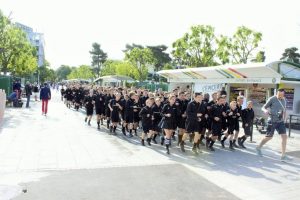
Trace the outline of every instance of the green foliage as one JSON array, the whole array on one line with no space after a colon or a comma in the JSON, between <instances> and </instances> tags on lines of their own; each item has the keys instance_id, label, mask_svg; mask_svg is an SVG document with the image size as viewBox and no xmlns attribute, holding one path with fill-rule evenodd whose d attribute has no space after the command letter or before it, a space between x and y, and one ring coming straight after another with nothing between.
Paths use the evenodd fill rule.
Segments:
<instances>
[{"instance_id":1,"label":"green foliage","mask_svg":"<svg viewBox=\"0 0 300 200\"><path fill-rule=\"evenodd\" d=\"M158 71L162 69L164 65L171 62L173 60L169 57L171 56L165 51L169 48L167 46L163 45L160 45L156 46L147 46L152 52L155 59L156 59L156 63L154 64L155 68L155 71Z\"/></svg>"},{"instance_id":2,"label":"green foliage","mask_svg":"<svg viewBox=\"0 0 300 200\"><path fill-rule=\"evenodd\" d=\"M40 81L42 83L48 81L56 81L56 74L54 70L50 68L50 64L46 61L44 65L39 67L38 70Z\"/></svg>"},{"instance_id":3,"label":"green foliage","mask_svg":"<svg viewBox=\"0 0 300 200\"><path fill-rule=\"evenodd\" d=\"M90 53L92 57L92 66L96 68L93 69L95 69L96 77L101 75L100 74L102 65L104 64L107 59L107 53L106 53L101 49L101 45L97 43L93 43L92 46L92 51L91 49Z\"/></svg>"},{"instance_id":4,"label":"green foliage","mask_svg":"<svg viewBox=\"0 0 300 200\"><path fill-rule=\"evenodd\" d=\"M151 64L155 65L154 66L154 70L157 71L161 70L165 64L171 62L172 60L170 56L166 51L169 48L165 45L149 46L144 47L143 45L135 44L133 43L132 45L128 44L126 44L126 49L122 51L125 52L129 52L135 48L142 49L143 49L147 48L151 50L153 54L153 58L154 57L156 62Z\"/></svg>"},{"instance_id":5,"label":"green foliage","mask_svg":"<svg viewBox=\"0 0 300 200\"><path fill-rule=\"evenodd\" d=\"M218 39L217 37L218 50L217 48L216 54L219 60L223 65L230 62L230 52L231 54L230 45L230 38L226 36L221 35Z\"/></svg>"},{"instance_id":6,"label":"green foliage","mask_svg":"<svg viewBox=\"0 0 300 200\"><path fill-rule=\"evenodd\" d=\"M191 26L191 33L187 33L181 38L180 38L173 43L173 49L172 54L176 62L181 65L185 65L193 67L197 67L210 66L215 64L215 57L217 49L217 42L213 27L208 25L199 25L197 26Z\"/></svg>"},{"instance_id":7,"label":"green foliage","mask_svg":"<svg viewBox=\"0 0 300 200\"><path fill-rule=\"evenodd\" d=\"M102 76L111 75L115 75L116 73L116 65L122 61L108 60L103 64L103 67L101 73Z\"/></svg>"},{"instance_id":8,"label":"green foliage","mask_svg":"<svg viewBox=\"0 0 300 200\"><path fill-rule=\"evenodd\" d=\"M140 81L146 80L148 75L148 70L147 65L155 64L157 61L154 57L154 56L152 52L149 48L142 48L144 49L138 48L134 48L130 51L127 51L125 55L126 58L125 59L131 63L136 69L137 73L136 78L137 79Z\"/></svg>"},{"instance_id":9,"label":"green foliage","mask_svg":"<svg viewBox=\"0 0 300 200\"><path fill-rule=\"evenodd\" d=\"M0 11L0 71L5 73L10 72L15 75L21 76L30 74L37 70L37 64L36 51L35 49L26 38L26 34L21 30L13 25L7 17Z\"/></svg>"},{"instance_id":10,"label":"green foliage","mask_svg":"<svg viewBox=\"0 0 300 200\"><path fill-rule=\"evenodd\" d=\"M138 79L139 78L139 74L137 68L129 62L121 62L116 65L116 73L117 75L121 75L128 76L134 79Z\"/></svg>"},{"instance_id":11,"label":"green foliage","mask_svg":"<svg viewBox=\"0 0 300 200\"><path fill-rule=\"evenodd\" d=\"M266 58L265 56L265 52L263 51L259 51L256 56L255 59L251 60L253 62L264 62Z\"/></svg>"},{"instance_id":12,"label":"green foliage","mask_svg":"<svg viewBox=\"0 0 300 200\"><path fill-rule=\"evenodd\" d=\"M253 53L258 47L260 41L261 43L262 37L262 33L252 30L244 26L240 26L237 30L233 36L229 41L229 48L231 52L231 55L233 59L233 63L247 63L249 59L249 58L253 57Z\"/></svg>"},{"instance_id":13,"label":"green foliage","mask_svg":"<svg viewBox=\"0 0 300 200\"><path fill-rule=\"evenodd\" d=\"M175 62L181 65L189 67L196 67L211 66L218 65L219 63L223 64L230 63L247 63L250 58L253 58L253 53L258 49L259 43L262 39L262 34L248 28L244 26L239 27L232 37L224 36L225 35L216 36L214 32L214 28L211 26L200 25L191 27L191 32L185 33L183 37L176 40L173 44L173 49L172 54L174 58ZM264 54L259 54L260 58L256 58L261 60L265 60Z\"/></svg>"},{"instance_id":14,"label":"green foliage","mask_svg":"<svg viewBox=\"0 0 300 200\"><path fill-rule=\"evenodd\" d=\"M70 66L65 65L61 65L55 72L58 80L60 81L62 80L66 80L68 75L72 72L70 71L72 71Z\"/></svg>"},{"instance_id":15,"label":"green foliage","mask_svg":"<svg viewBox=\"0 0 300 200\"><path fill-rule=\"evenodd\" d=\"M279 60L286 60L291 62L298 63L299 65L300 61L300 54L296 51L298 51L298 48L294 47L289 48L285 49L284 54L283 52L281 59Z\"/></svg>"},{"instance_id":16,"label":"green foliage","mask_svg":"<svg viewBox=\"0 0 300 200\"><path fill-rule=\"evenodd\" d=\"M163 66L163 70L167 70L174 69L174 67L169 63L168 63Z\"/></svg>"},{"instance_id":17,"label":"green foliage","mask_svg":"<svg viewBox=\"0 0 300 200\"><path fill-rule=\"evenodd\" d=\"M90 66L84 65L79 66L81 67L76 68L72 68L72 69L71 73L66 77L69 79L90 79L94 77L93 71L92 70Z\"/></svg>"},{"instance_id":18,"label":"green foliage","mask_svg":"<svg viewBox=\"0 0 300 200\"><path fill-rule=\"evenodd\" d=\"M144 49L143 45L141 45L133 43L132 45L128 44L126 44L125 50L122 51L125 53L129 52L135 48Z\"/></svg>"}]
</instances>

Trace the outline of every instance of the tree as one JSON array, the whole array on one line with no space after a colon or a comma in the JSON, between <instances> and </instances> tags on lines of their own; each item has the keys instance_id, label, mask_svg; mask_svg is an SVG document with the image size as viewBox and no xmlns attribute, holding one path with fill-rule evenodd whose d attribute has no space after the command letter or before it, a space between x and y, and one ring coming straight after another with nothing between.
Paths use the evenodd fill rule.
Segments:
<instances>
[{"instance_id":1,"label":"tree","mask_svg":"<svg viewBox=\"0 0 300 200\"><path fill-rule=\"evenodd\" d=\"M230 54L233 60L233 63L244 63L246 64L248 62L249 58L253 57L253 53L258 47L262 39L262 33L252 30L244 26L240 26L237 30L231 39L230 38L227 45L230 50L231 54Z\"/></svg>"},{"instance_id":2,"label":"tree","mask_svg":"<svg viewBox=\"0 0 300 200\"><path fill-rule=\"evenodd\" d=\"M296 51L298 51L298 48L294 47L289 48L285 49L284 54L283 52L281 59L279 60L285 60L290 61L296 63L300 63L300 54Z\"/></svg>"},{"instance_id":3,"label":"tree","mask_svg":"<svg viewBox=\"0 0 300 200\"><path fill-rule=\"evenodd\" d=\"M63 80L67 79L67 77L71 72L72 71L70 66L65 65L61 65L55 72L58 80L60 81Z\"/></svg>"},{"instance_id":4,"label":"tree","mask_svg":"<svg viewBox=\"0 0 300 200\"><path fill-rule=\"evenodd\" d=\"M156 59L156 63L154 64L155 68L155 71L158 71L162 69L164 65L171 62L172 60L169 55L169 54L164 51L166 51L168 47L164 45L160 45L156 46L147 46L152 52L155 59Z\"/></svg>"},{"instance_id":5,"label":"tree","mask_svg":"<svg viewBox=\"0 0 300 200\"><path fill-rule=\"evenodd\" d=\"M178 39L172 44L173 48L172 54L174 57L176 62L181 65L186 65L192 67L197 67L210 66L215 64L215 57L217 49L217 44L216 37L214 33L214 27L207 25L200 25L196 26L191 26L191 33L185 33L183 37Z\"/></svg>"},{"instance_id":6,"label":"tree","mask_svg":"<svg viewBox=\"0 0 300 200\"><path fill-rule=\"evenodd\" d=\"M46 60L44 65L39 67L38 70L40 82L43 82L41 83L48 81L56 81L56 75L54 70L52 69L51 69L49 61L48 63Z\"/></svg>"},{"instance_id":7,"label":"tree","mask_svg":"<svg viewBox=\"0 0 300 200\"><path fill-rule=\"evenodd\" d=\"M137 75L137 79L140 81L147 79L148 74L148 70L147 65L150 65L156 63L156 60L152 52L149 48L145 48L141 49L139 48L135 48L130 51L126 52L125 57L126 57L125 59L131 63L136 69L138 73Z\"/></svg>"},{"instance_id":8,"label":"tree","mask_svg":"<svg viewBox=\"0 0 300 200\"><path fill-rule=\"evenodd\" d=\"M121 62L116 65L116 74L119 75L129 76L130 77L137 80L138 78L139 80L139 73L136 67L129 62Z\"/></svg>"},{"instance_id":9,"label":"tree","mask_svg":"<svg viewBox=\"0 0 300 200\"><path fill-rule=\"evenodd\" d=\"M11 22L0 10L0 70L5 74L10 71L12 74L23 75L31 74L36 70L37 66L36 50L35 49L26 38L26 34L21 30L11 23Z\"/></svg>"},{"instance_id":10,"label":"tree","mask_svg":"<svg viewBox=\"0 0 300 200\"><path fill-rule=\"evenodd\" d=\"M265 53L264 51L259 51L256 56L255 59L251 60L253 62L264 62L266 58Z\"/></svg>"},{"instance_id":11,"label":"tree","mask_svg":"<svg viewBox=\"0 0 300 200\"><path fill-rule=\"evenodd\" d=\"M100 76L101 68L103 64L107 59L107 53L106 53L101 49L101 45L97 43L93 43L92 46L93 49L90 52L90 53L92 56L92 66L95 67L96 76Z\"/></svg>"},{"instance_id":12,"label":"tree","mask_svg":"<svg viewBox=\"0 0 300 200\"><path fill-rule=\"evenodd\" d=\"M103 67L101 73L102 76L109 75L115 75L116 73L116 68L117 64L121 62L122 61L108 60L103 64Z\"/></svg>"},{"instance_id":13,"label":"tree","mask_svg":"<svg viewBox=\"0 0 300 200\"><path fill-rule=\"evenodd\" d=\"M174 67L169 63L168 63L163 66L163 70L167 70L174 69Z\"/></svg>"},{"instance_id":14,"label":"tree","mask_svg":"<svg viewBox=\"0 0 300 200\"><path fill-rule=\"evenodd\" d=\"M73 68L71 72L67 77L69 79L90 79L94 77L93 71L92 70L90 66L85 65L81 65L81 66L77 68Z\"/></svg>"},{"instance_id":15,"label":"tree","mask_svg":"<svg viewBox=\"0 0 300 200\"><path fill-rule=\"evenodd\" d=\"M144 47L145 46L141 45L133 43L132 45L128 44L126 44L125 50L123 50L124 53L129 52L135 48L143 49Z\"/></svg>"}]
</instances>

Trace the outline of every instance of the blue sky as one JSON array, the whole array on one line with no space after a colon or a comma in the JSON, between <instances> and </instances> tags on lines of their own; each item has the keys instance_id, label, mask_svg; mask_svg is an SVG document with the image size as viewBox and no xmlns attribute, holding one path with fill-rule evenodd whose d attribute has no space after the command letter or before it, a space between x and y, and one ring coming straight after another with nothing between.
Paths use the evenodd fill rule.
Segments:
<instances>
[{"instance_id":1,"label":"blue sky","mask_svg":"<svg viewBox=\"0 0 300 200\"><path fill-rule=\"evenodd\" d=\"M216 27L216 34L231 35L239 25L243 25L263 33L263 39L260 49L266 51L267 61L278 60L285 48L293 46L300 48L300 1L294 0L247 0L153 0L149 1L143 0L58 0L0 0L0 8L6 15L11 14L13 20L29 26L45 34L46 48L46 58L55 69L62 64L73 65L90 64L91 60L89 51L93 42L101 43L103 50L108 53L109 58L116 59L121 59L125 56L122 51L127 43L134 43L146 45L155 45L164 44L169 46L177 39L187 32L192 25L201 24L208 24Z\"/></svg>"}]
</instances>

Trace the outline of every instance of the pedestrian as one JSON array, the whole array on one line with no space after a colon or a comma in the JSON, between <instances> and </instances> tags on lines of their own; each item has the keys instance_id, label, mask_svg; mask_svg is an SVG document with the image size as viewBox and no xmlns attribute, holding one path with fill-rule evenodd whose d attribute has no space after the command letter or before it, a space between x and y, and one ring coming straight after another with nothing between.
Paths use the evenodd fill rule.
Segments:
<instances>
[{"instance_id":1,"label":"pedestrian","mask_svg":"<svg viewBox=\"0 0 300 200\"><path fill-rule=\"evenodd\" d=\"M51 92L50 88L49 88L47 83L44 83L44 86L41 88L40 93L40 100L42 100L42 114L46 116L48 111L48 102L51 98Z\"/></svg>"},{"instance_id":2,"label":"pedestrian","mask_svg":"<svg viewBox=\"0 0 300 200\"><path fill-rule=\"evenodd\" d=\"M286 100L284 96L285 91L283 90L285 89L278 89L277 94L269 98L265 105L262 107L262 111L267 115L268 115L268 122L266 135L262 140L258 146L256 147L257 155L262 156L261 148L262 148L264 144L265 144L272 139L275 131L276 130L281 137L282 142L281 145L281 160L284 161L289 160L291 159L286 156L286 149L287 139L286 128L284 122L286 118Z\"/></svg>"},{"instance_id":3,"label":"pedestrian","mask_svg":"<svg viewBox=\"0 0 300 200\"><path fill-rule=\"evenodd\" d=\"M110 129L110 133L114 133L112 134L116 135L116 130L117 126L120 121L120 113L123 108L121 105L121 94L119 93L114 94L115 98L111 99L108 106L110 110L110 118L111 122Z\"/></svg>"},{"instance_id":4,"label":"pedestrian","mask_svg":"<svg viewBox=\"0 0 300 200\"><path fill-rule=\"evenodd\" d=\"M151 108L153 104L153 99L149 98L145 101L145 104L147 104L143 107L139 113L140 116L142 121L142 125L143 131L141 139L141 142L142 146L145 146L144 141L146 135L147 137L147 142L149 146L151 146L152 134L152 122L153 112Z\"/></svg>"},{"instance_id":5,"label":"pedestrian","mask_svg":"<svg viewBox=\"0 0 300 200\"><path fill-rule=\"evenodd\" d=\"M85 97L84 102L86 109L86 113L85 122L89 121L88 122L89 127L92 124L90 124L92 117L94 109L94 100L93 89L90 89L89 94L89 95Z\"/></svg>"},{"instance_id":6,"label":"pedestrian","mask_svg":"<svg viewBox=\"0 0 300 200\"><path fill-rule=\"evenodd\" d=\"M34 83L33 88L33 92L35 100L36 101L38 101L38 96L39 88L37 84L38 83Z\"/></svg>"},{"instance_id":7,"label":"pedestrian","mask_svg":"<svg viewBox=\"0 0 300 200\"><path fill-rule=\"evenodd\" d=\"M237 107L237 102L235 101L231 101L230 103L230 107L227 111L226 113L227 115L228 126L228 130L224 135L223 139L221 141L222 148L225 148L225 141L228 137L229 136L230 143L229 148L230 150L234 150L234 131L238 131L239 129L239 119L240 115L239 111Z\"/></svg>"},{"instance_id":8,"label":"pedestrian","mask_svg":"<svg viewBox=\"0 0 300 200\"><path fill-rule=\"evenodd\" d=\"M187 117L186 122L186 133L183 134L182 140L180 144L181 150L182 152L186 152L185 151L184 147L185 141L190 134L194 134L192 151L197 154L198 153L197 148L197 144L200 143L200 134L205 126L205 121L204 119L207 112L206 107L206 103L202 101L203 97L202 93L195 93L193 101L189 102L187 106L186 113Z\"/></svg>"},{"instance_id":9,"label":"pedestrian","mask_svg":"<svg viewBox=\"0 0 300 200\"><path fill-rule=\"evenodd\" d=\"M225 101L224 96L219 96L217 99L217 103L212 106L211 113L210 113L212 121L211 126L211 134L209 138L207 139L206 144L206 148L212 151L215 151L213 147L214 144L216 140L220 137L221 137L223 127L223 123L222 120L224 120L224 110L223 105L224 107Z\"/></svg>"},{"instance_id":10,"label":"pedestrian","mask_svg":"<svg viewBox=\"0 0 300 200\"><path fill-rule=\"evenodd\" d=\"M32 87L29 81L27 81L25 87L25 92L27 101L26 104L26 108L31 108L29 106L30 98L32 94Z\"/></svg>"},{"instance_id":11,"label":"pedestrian","mask_svg":"<svg viewBox=\"0 0 300 200\"><path fill-rule=\"evenodd\" d=\"M247 137L251 136L253 127L253 123L254 117L255 115L252 106L253 108L253 104L252 101L248 101L247 104L247 108L242 110L242 116L241 114L242 122L242 126L244 129L244 135L238 138L238 142L239 146L245 149L247 148L244 145L245 140L246 142Z\"/></svg>"},{"instance_id":12,"label":"pedestrian","mask_svg":"<svg viewBox=\"0 0 300 200\"><path fill-rule=\"evenodd\" d=\"M162 114L163 116L161 128L164 130L165 134L165 142L166 146L167 154L170 154L169 147L170 147L171 139L173 133L177 125L176 126L176 121L177 113L175 104L176 98L176 96L172 94L171 94L168 99L168 103L163 106L162 110Z\"/></svg>"}]
</instances>

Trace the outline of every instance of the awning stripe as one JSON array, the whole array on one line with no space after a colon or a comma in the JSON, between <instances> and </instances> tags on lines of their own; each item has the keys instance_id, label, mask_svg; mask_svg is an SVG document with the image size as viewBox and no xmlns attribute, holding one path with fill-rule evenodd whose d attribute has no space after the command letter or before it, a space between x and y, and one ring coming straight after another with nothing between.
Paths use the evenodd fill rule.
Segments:
<instances>
[{"instance_id":1,"label":"awning stripe","mask_svg":"<svg viewBox=\"0 0 300 200\"><path fill-rule=\"evenodd\" d=\"M238 74L244 78L246 78L248 77L234 69L231 68L227 68L230 70L236 73L237 74Z\"/></svg>"},{"instance_id":2,"label":"awning stripe","mask_svg":"<svg viewBox=\"0 0 300 200\"><path fill-rule=\"evenodd\" d=\"M226 77L227 78L231 78L229 76L224 73L220 70L216 69L217 72L222 75Z\"/></svg>"}]
</instances>

